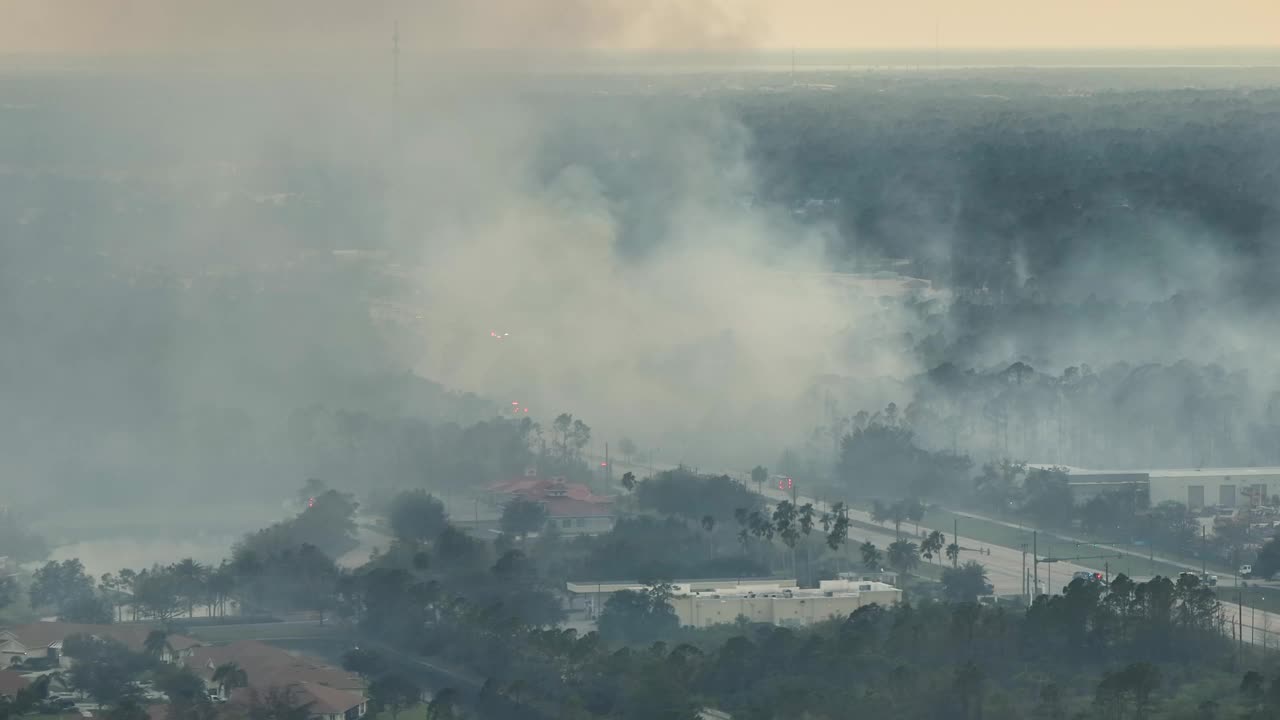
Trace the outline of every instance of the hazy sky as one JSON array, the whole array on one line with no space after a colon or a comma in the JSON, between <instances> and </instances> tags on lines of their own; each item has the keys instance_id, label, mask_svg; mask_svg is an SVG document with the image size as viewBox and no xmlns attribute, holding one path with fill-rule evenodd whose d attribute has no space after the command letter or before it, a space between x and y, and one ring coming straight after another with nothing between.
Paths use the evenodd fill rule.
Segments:
<instances>
[{"instance_id":1,"label":"hazy sky","mask_svg":"<svg viewBox=\"0 0 1280 720\"><path fill-rule=\"evenodd\" d=\"M1280 2L1274 0L448 0L0 0L0 51L107 51L187 49L310 48L384 48L392 18L403 19L406 46L426 48L458 45L493 47L647 47L682 48L769 47L836 48L933 47L936 35L944 47L1177 46L1280 46Z\"/></svg>"}]
</instances>

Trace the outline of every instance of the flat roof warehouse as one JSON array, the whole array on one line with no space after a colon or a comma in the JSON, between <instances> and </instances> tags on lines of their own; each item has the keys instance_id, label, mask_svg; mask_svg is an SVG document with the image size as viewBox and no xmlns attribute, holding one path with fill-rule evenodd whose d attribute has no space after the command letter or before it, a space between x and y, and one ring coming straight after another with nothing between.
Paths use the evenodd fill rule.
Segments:
<instances>
[{"instance_id":1,"label":"flat roof warehouse","mask_svg":"<svg viewBox=\"0 0 1280 720\"><path fill-rule=\"evenodd\" d=\"M1195 511L1210 507L1253 507L1280 502L1280 467L1256 467L1123 470L1094 470L1034 463L1030 468L1046 470L1059 469L1067 472L1076 503L1109 489L1126 488L1140 488L1146 491L1148 504L1154 506L1164 502L1180 502Z\"/></svg>"}]
</instances>

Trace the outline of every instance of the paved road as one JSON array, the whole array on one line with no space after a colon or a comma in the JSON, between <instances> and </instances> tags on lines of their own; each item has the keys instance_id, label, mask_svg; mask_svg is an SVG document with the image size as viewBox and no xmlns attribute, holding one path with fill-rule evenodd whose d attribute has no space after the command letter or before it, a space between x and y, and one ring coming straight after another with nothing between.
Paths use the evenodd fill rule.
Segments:
<instances>
[{"instance_id":1,"label":"paved road","mask_svg":"<svg viewBox=\"0 0 1280 720\"><path fill-rule=\"evenodd\" d=\"M1030 554L1018 549L982 543L975 539L961 535L958 541L962 548L961 561L976 560L984 565L997 594L1018 595L1024 591L1024 558L1030 567ZM1280 615L1244 606L1241 612L1237 605L1223 602L1222 606L1228 634L1242 632L1244 642L1266 647L1280 648ZM1103 560L1098 560L1099 567L1089 567L1066 562L1042 564L1039 575L1042 591L1059 593L1076 571L1101 572ZM869 541L883 549L897 538L890 527L880 531L858 526L850 529L850 543ZM1123 554L1144 562L1149 558L1123 548L1091 545L1101 551L1096 554L1110 553ZM927 519L918 526L924 534L936 529L944 533L950 542L952 538L951 528L934 526ZM952 511L958 515L995 522L1030 532L1022 526L970 513ZM790 493L766 487L764 495L775 501L792 499ZM794 500L799 504L811 503L819 509L829 509L828 504L815 498L799 495ZM874 524L867 512L850 508L849 518L865 523ZM1158 561L1192 570L1199 568L1174 559L1155 557ZM733 472L728 474L751 486L745 473ZM904 530L915 531L915 524L903 525ZM1133 577L1136 582L1147 581L1150 577ZM1050 552L1050 548L1040 548L1042 557Z\"/></svg>"},{"instance_id":2,"label":"paved road","mask_svg":"<svg viewBox=\"0 0 1280 720\"><path fill-rule=\"evenodd\" d=\"M1085 539L1077 538L1054 531L1055 535L1063 539L1096 548L1102 551L1123 554L1142 561L1149 561L1153 559L1158 562L1198 573L1202 570L1200 565L1159 555L1152 556L1148 553L1137 552L1132 549L1109 545L1094 544ZM1022 529L1026 526L1020 525L988 516L959 510L949 510L954 514L1005 526L1011 528Z\"/></svg>"},{"instance_id":3,"label":"paved road","mask_svg":"<svg viewBox=\"0 0 1280 720\"><path fill-rule=\"evenodd\" d=\"M983 563L996 593L1002 595L1018 595L1024 592L1023 576L1024 568L1029 572L1033 569L1030 551L1024 554L1021 550L988 544L960 535L958 542L962 548L960 562L974 560ZM1079 571L1094 572L1095 568L1064 562L1042 564L1039 575L1043 592L1052 587L1056 593L1070 581L1072 574ZM879 532L861 527L855 527L850 529L850 542L860 543L868 540L882 549L896 539L891 527ZM952 542L951 528L935 527L925 519L919 526L921 532L926 534L934 530L942 531ZM865 523L873 523L869 513L850 508L849 518ZM763 494L774 500L792 499L789 494L775 489L766 489ZM799 504L812 503L817 507L825 509L827 505L811 497L799 496L795 499ZM916 525L912 523L903 525L903 531L914 532ZM919 542L920 537L912 537L913 541Z\"/></svg>"},{"instance_id":4,"label":"paved road","mask_svg":"<svg viewBox=\"0 0 1280 720\"><path fill-rule=\"evenodd\" d=\"M1224 632L1235 637L1232 632L1243 632L1243 642L1267 648L1280 648L1280 614L1268 612L1246 606L1240 607L1232 602L1222 602L1221 606L1228 625Z\"/></svg>"}]
</instances>

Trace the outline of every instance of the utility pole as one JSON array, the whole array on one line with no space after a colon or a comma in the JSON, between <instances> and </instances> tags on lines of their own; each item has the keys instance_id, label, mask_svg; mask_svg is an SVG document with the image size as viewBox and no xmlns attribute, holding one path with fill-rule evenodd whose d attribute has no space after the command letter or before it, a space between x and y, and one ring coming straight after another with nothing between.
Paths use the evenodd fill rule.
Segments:
<instances>
[{"instance_id":1,"label":"utility pole","mask_svg":"<svg viewBox=\"0 0 1280 720\"><path fill-rule=\"evenodd\" d=\"M1052 563L1050 563L1048 569L1047 567L1048 572L1047 583L1049 592L1052 596L1052 590L1053 586L1052 579ZM1049 556L1053 558L1053 548L1051 543L1049 549Z\"/></svg>"},{"instance_id":2,"label":"utility pole","mask_svg":"<svg viewBox=\"0 0 1280 720\"><path fill-rule=\"evenodd\" d=\"M1235 591L1235 616L1236 624L1240 625L1240 648L1239 652L1244 652L1244 591Z\"/></svg>"},{"instance_id":3,"label":"utility pole","mask_svg":"<svg viewBox=\"0 0 1280 720\"><path fill-rule=\"evenodd\" d=\"M609 456L609 445L607 441L605 444L605 474L606 492L610 491L612 487L612 467Z\"/></svg>"},{"instance_id":4,"label":"utility pole","mask_svg":"<svg viewBox=\"0 0 1280 720\"><path fill-rule=\"evenodd\" d=\"M1201 551L1202 557L1202 579L1207 576L1207 533L1206 528L1202 523L1202 547Z\"/></svg>"},{"instance_id":5,"label":"utility pole","mask_svg":"<svg viewBox=\"0 0 1280 720\"><path fill-rule=\"evenodd\" d=\"M958 567L959 551L960 545L958 531L958 518L953 518L953 543L957 546L957 551L956 555L953 559L953 568Z\"/></svg>"},{"instance_id":6,"label":"utility pole","mask_svg":"<svg viewBox=\"0 0 1280 720\"><path fill-rule=\"evenodd\" d=\"M1039 560L1038 551L1038 531L1033 531L1033 555L1034 561L1033 565L1034 583L1033 594L1039 594L1038 571Z\"/></svg>"},{"instance_id":7,"label":"utility pole","mask_svg":"<svg viewBox=\"0 0 1280 720\"><path fill-rule=\"evenodd\" d=\"M1239 628L1238 651L1238 655L1242 655L1243 649L1243 623L1242 600L1242 590L1238 590L1238 620L1237 624Z\"/></svg>"},{"instance_id":8,"label":"utility pole","mask_svg":"<svg viewBox=\"0 0 1280 720\"><path fill-rule=\"evenodd\" d=\"M1027 602L1030 606L1030 595L1027 591L1027 543L1023 542L1023 597L1028 598Z\"/></svg>"}]
</instances>

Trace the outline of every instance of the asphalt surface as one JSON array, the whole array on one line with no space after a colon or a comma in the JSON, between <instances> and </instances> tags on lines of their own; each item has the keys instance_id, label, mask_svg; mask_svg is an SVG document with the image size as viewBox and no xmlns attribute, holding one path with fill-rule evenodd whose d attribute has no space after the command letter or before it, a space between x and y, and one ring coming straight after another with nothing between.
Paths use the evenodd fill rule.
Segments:
<instances>
[{"instance_id":1,"label":"asphalt surface","mask_svg":"<svg viewBox=\"0 0 1280 720\"><path fill-rule=\"evenodd\" d=\"M1034 565L1030 546L1026 551L981 542L961 534L957 543L961 546L960 563L972 560L982 563L997 595L1021 595L1024 591L1024 570L1034 578ZM1098 568L1067 562L1042 563L1039 570L1040 592L1047 592L1051 587L1057 593L1068 583L1075 572L1103 572L1101 564ZM870 541L882 550L897 539L891 525L880 532L857 526L849 530L850 544ZM913 542L919 543L923 536L935 530L942 532L949 543L953 541L951 528L934 526L926 519L919 524L920 535L916 535L916 523L903 523L902 534ZM855 509L849 509L849 519L874 525L869 513ZM789 493L770 488L764 491L765 496L775 501L792 499ZM800 495L794 500L799 504L811 503L823 510L829 509L827 504L810 497ZM1041 556L1046 554L1041 547Z\"/></svg>"}]
</instances>

